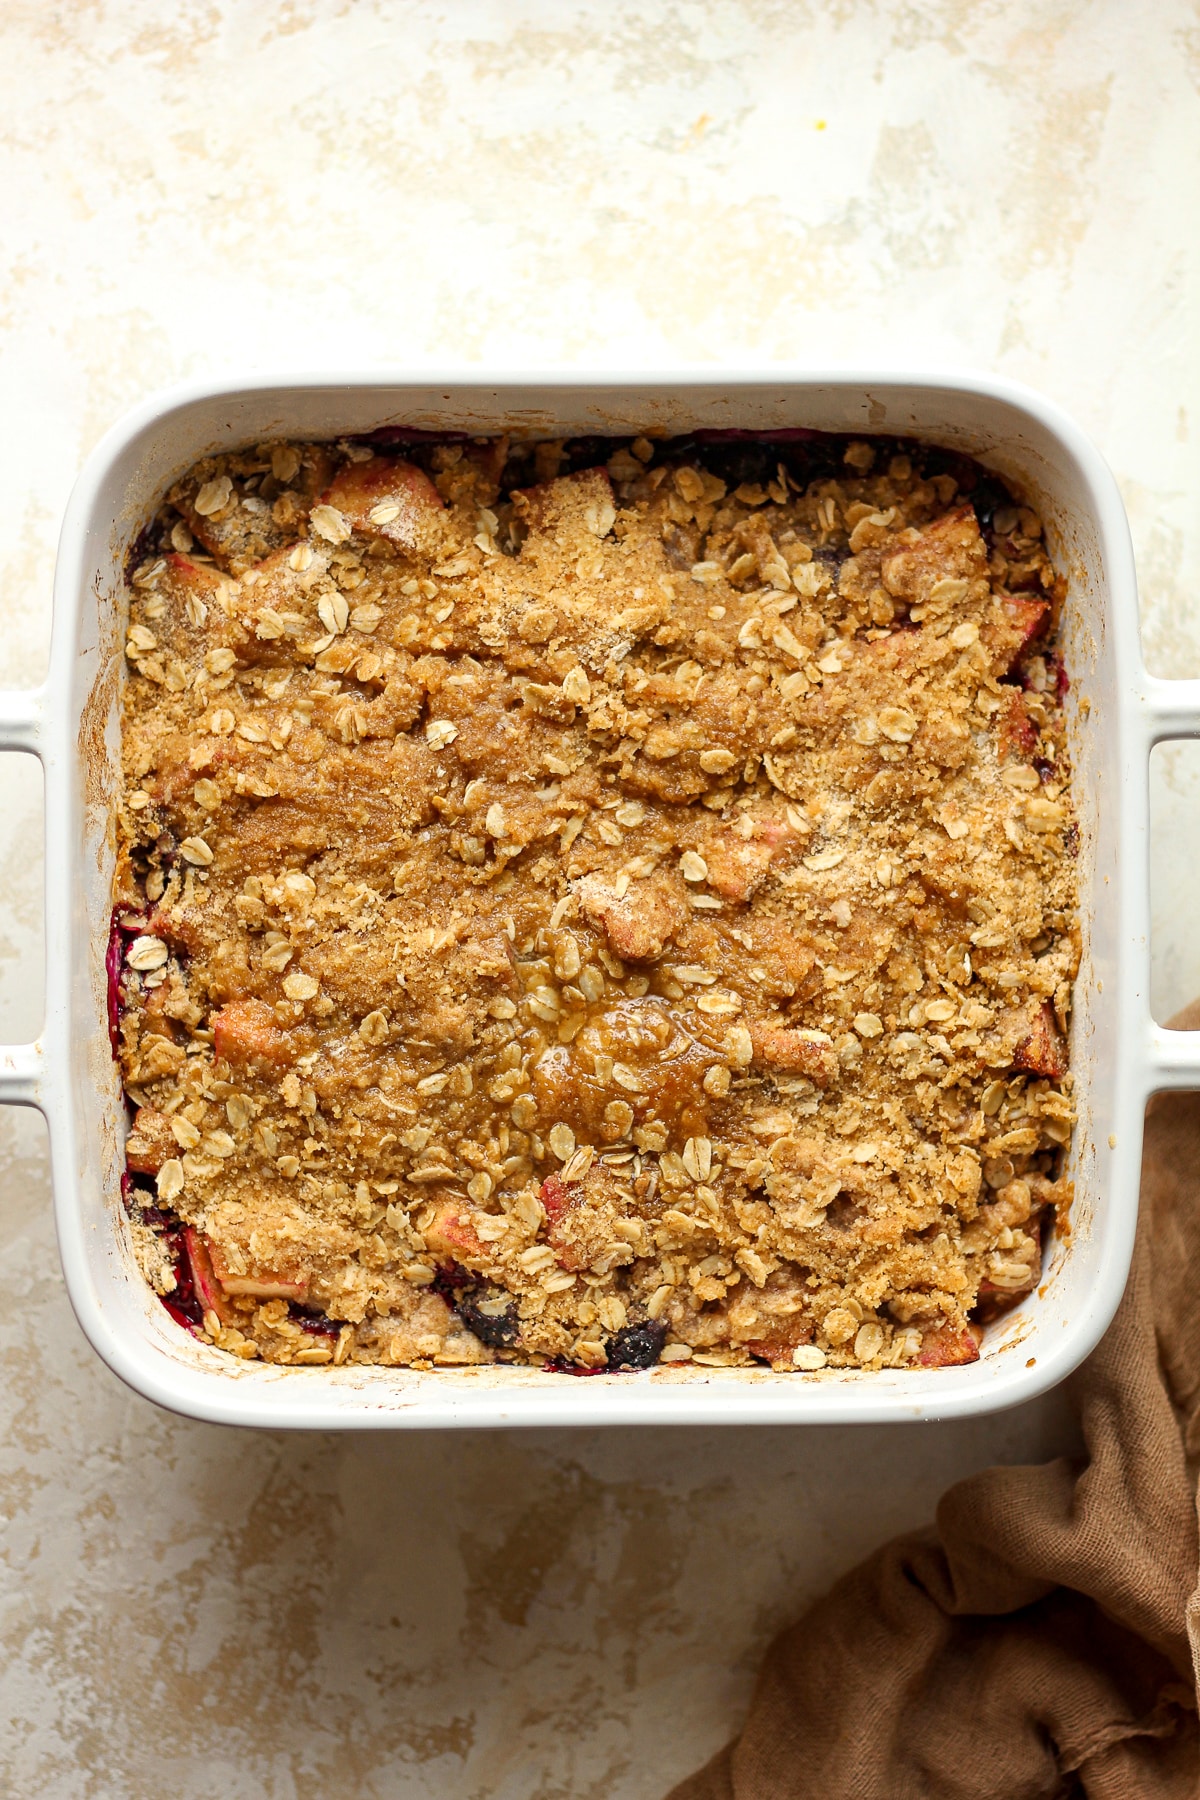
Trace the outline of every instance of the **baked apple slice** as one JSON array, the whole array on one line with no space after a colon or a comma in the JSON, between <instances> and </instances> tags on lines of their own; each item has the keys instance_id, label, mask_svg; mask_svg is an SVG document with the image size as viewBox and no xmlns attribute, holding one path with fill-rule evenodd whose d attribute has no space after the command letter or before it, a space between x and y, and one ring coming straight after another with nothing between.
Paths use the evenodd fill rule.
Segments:
<instances>
[{"instance_id":1,"label":"baked apple slice","mask_svg":"<svg viewBox=\"0 0 1200 1800\"><path fill-rule=\"evenodd\" d=\"M321 497L320 505L336 509L354 530L361 535L382 537L408 550L425 544L429 527L443 509L443 502L432 482L418 466L402 460L377 457L368 462L353 462L345 464ZM319 530L321 521L319 515L312 521Z\"/></svg>"}]
</instances>

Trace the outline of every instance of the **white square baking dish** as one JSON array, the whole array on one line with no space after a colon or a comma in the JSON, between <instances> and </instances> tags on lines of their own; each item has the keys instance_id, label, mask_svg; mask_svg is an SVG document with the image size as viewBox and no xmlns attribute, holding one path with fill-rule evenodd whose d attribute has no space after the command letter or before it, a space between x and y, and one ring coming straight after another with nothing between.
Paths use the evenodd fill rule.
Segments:
<instances>
[{"instance_id":1,"label":"white square baking dish","mask_svg":"<svg viewBox=\"0 0 1200 1800\"><path fill-rule=\"evenodd\" d=\"M1125 515L1112 475L1075 425L1038 396L989 377L712 373L665 377L507 375L493 380L341 374L196 385L149 401L103 439L77 482L64 523L57 574L50 678L41 691L0 695L0 747L35 753L46 768L47 1016L40 1040L0 1051L0 1099L41 1107L50 1128L58 1232L68 1291L82 1327L100 1356L135 1390L172 1410L215 1422L301 1427L786 1423L949 1418L1003 1408L1050 1388L1088 1353L1113 1317L1133 1249L1144 1103L1156 1088L1200 1085L1200 1034L1164 1033L1148 1016L1148 756L1155 740L1200 734L1200 684L1151 681L1141 666L1134 567ZM1043 515L1056 559L1071 581L1064 626L1081 850L1084 958L1076 992L1072 1047L1080 1114L1072 1154L1075 1195L1069 1242L1055 1239L1041 1288L986 1334L980 1361L964 1368L813 1374L673 1366L583 1380L509 1366L424 1371L368 1367L314 1370L238 1362L193 1339L172 1321L137 1272L124 1228L119 1188L125 1115L106 1030L104 957L109 918L126 552L162 491L201 455L277 436L332 437L395 425L544 436L739 427L911 435L967 452L1013 480Z\"/></svg>"}]
</instances>

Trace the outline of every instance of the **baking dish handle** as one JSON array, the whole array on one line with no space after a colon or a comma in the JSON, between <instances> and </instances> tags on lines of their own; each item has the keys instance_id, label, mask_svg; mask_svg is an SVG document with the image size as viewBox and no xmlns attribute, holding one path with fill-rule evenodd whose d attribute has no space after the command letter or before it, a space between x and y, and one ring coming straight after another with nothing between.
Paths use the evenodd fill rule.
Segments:
<instances>
[{"instance_id":1,"label":"baking dish handle","mask_svg":"<svg viewBox=\"0 0 1200 1800\"><path fill-rule=\"evenodd\" d=\"M1143 675L1142 684L1142 707L1146 730L1146 752L1162 741L1200 738L1200 680L1166 680ZM1200 1090L1200 1031L1170 1031L1147 1017L1146 1024L1149 1035L1147 1062L1148 1092L1176 1089Z\"/></svg>"},{"instance_id":2,"label":"baking dish handle","mask_svg":"<svg viewBox=\"0 0 1200 1800\"><path fill-rule=\"evenodd\" d=\"M45 688L29 690L0 690L0 751L21 752L34 755L44 761ZM0 1046L0 1103L40 1106L43 1045L40 1037L30 1043Z\"/></svg>"}]
</instances>

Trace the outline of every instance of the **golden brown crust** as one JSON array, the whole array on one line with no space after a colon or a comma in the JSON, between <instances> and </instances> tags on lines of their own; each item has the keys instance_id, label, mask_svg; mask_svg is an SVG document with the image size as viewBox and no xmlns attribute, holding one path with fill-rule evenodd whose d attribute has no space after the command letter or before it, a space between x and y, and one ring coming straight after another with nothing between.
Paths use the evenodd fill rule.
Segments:
<instances>
[{"instance_id":1,"label":"golden brown crust","mask_svg":"<svg viewBox=\"0 0 1200 1800\"><path fill-rule=\"evenodd\" d=\"M968 1360L968 1318L1029 1291L1040 1266L1039 1220L1067 1201L1057 1169L1072 1117L1064 1041L1078 952L1069 775L1049 625L1062 593L1032 512L1009 505L986 539L953 479L849 443L841 471L810 483L728 484L695 456L669 460L640 439L598 467L556 476L562 447L538 446L531 479L504 485L508 444L440 445L416 461L355 446L274 445L204 462L172 490L155 554L132 575L117 906L126 944L120 1064L137 1113L129 1169L188 1230L197 1307L226 1349L288 1362L653 1361L883 1366Z\"/></svg>"}]
</instances>

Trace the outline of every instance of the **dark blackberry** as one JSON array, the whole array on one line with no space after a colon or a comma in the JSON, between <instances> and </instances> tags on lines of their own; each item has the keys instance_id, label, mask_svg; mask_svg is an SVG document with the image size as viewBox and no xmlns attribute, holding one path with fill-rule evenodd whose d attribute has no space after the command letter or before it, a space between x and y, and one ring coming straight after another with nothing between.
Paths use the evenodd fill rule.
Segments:
<instances>
[{"instance_id":1,"label":"dark blackberry","mask_svg":"<svg viewBox=\"0 0 1200 1800\"><path fill-rule=\"evenodd\" d=\"M161 1303L176 1322L190 1330L201 1325L203 1321L203 1307L196 1291L181 1229L163 1232L163 1240L171 1258L177 1286L169 1294L160 1296Z\"/></svg>"},{"instance_id":2,"label":"dark blackberry","mask_svg":"<svg viewBox=\"0 0 1200 1800\"><path fill-rule=\"evenodd\" d=\"M618 448L629 440L599 436L584 436L567 440L563 446L563 454L558 470L559 477L603 466Z\"/></svg>"},{"instance_id":3,"label":"dark blackberry","mask_svg":"<svg viewBox=\"0 0 1200 1800\"><path fill-rule=\"evenodd\" d=\"M338 1337L341 1329L341 1321L335 1321L325 1314L311 1311L292 1300L289 1304L289 1316L305 1333L315 1336Z\"/></svg>"},{"instance_id":4,"label":"dark blackberry","mask_svg":"<svg viewBox=\"0 0 1200 1800\"><path fill-rule=\"evenodd\" d=\"M609 1340L607 1346L608 1368L613 1369L642 1369L654 1366L659 1360L667 1335L667 1326L659 1321L648 1320L639 1324L625 1326Z\"/></svg>"},{"instance_id":5,"label":"dark blackberry","mask_svg":"<svg viewBox=\"0 0 1200 1800\"><path fill-rule=\"evenodd\" d=\"M440 1297L452 1309L456 1308L459 1300L465 1290L472 1290L475 1284L475 1278L464 1267L450 1260L436 1267L430 1291Z\"/></svg>"},{"instance_id":6,"label":"dark blackberry","mask_svg":"<svg viewBox=\"0 0 1200 1800\"><path fill-rule=\"evenodd\" d=\"M1013 505L1011 494L999 480L993 477L984 476L968 496L976 514L977 520L982 532L989 533L995 512Z\"/></svg>"},{"instance_id":7,"label":"dark blackberry","mask_svg":"<svg viewBox=\"0 0 1200 1800\"><path fill-rule=\"evenodd\" d=\"M482 1343L492 1348L504 1348L514 1345L519 1337L519 1323L515 1303L511 1303L499 1314L480 1311L481 1301L489 1301L493 1296L473 1291L456 1299L455 1310L460 1320Z\"/></svg>"}]
</instances>

